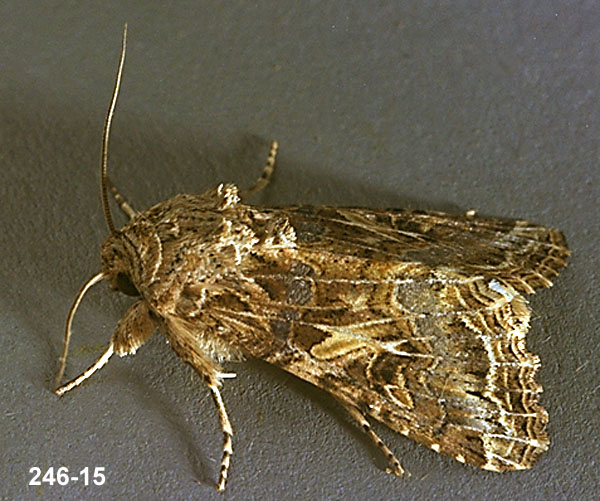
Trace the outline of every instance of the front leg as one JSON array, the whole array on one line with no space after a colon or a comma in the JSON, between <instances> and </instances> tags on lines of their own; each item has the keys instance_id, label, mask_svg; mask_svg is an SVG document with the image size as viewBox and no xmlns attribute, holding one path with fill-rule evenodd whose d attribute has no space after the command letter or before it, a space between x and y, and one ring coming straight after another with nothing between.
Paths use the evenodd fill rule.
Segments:
<instances>
[{"instance_id":1,"label":"front leg","mask_svg":"<svg viewBox=\"0 0 600 501\"><path fill-rule=\"evenodd\" d=\"M107 364L113 353L123 356L130 354L134 354L139 347L151 336L155 329L156 323L149 310L147 304L144 300L139 300L130 307L119 322L114 332L109 345L105 351L94 364L76 378L55 390L55 392L59 397L82 383Z\"/></svg>"},{"instance_id":2,"label":"front leg","mask_svg":"<svg viewBox=\"0 0 600 501\"><path fill-rule=\"evenodd\" d=\"M144 344L151 336L156 328L156 323L146 301L144 300L139 300L131 306L119 322L111 340L115 352L122 357L126 355L135 354L138 348Z\"/></svg>"}]
</instances>

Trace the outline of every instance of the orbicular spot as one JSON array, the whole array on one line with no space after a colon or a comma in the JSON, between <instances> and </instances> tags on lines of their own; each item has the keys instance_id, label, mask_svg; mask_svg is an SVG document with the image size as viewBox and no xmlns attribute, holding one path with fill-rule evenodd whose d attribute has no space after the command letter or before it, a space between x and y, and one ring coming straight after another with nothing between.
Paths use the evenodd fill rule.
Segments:
<instances>
[{"instance_id":1,"label":"orbicular spot","mask_svg":"<svg viewBox=\"0 0 600 501\"><path fill-rule=\"evenodd\" d=\"M303 305L309 302L313 298L312 283L308 280L298 278L294 278L288 283L286 298L286 303L293 304Z\"/></svg>"},{"instance_id":2,"label":"orbicular spot","mask_svg":"<svg viewBox=\"0 0 600 501\"><path fill-rule=\"evenodd\" d=\"M312 267L305 263L299 262L295 262L290 267L290 273L295 276L310 276L314 275L314 271Z\"/></svg>"}]
</instances>

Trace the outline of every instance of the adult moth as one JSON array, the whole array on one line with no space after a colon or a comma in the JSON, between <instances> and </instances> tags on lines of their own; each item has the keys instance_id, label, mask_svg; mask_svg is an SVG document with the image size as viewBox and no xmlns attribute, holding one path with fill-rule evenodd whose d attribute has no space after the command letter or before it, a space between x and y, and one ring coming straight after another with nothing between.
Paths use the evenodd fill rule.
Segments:
<instances>
[{"instance_id":1,"label":"adult moth","mask_svg":"<svg viewBox=\"0 0 600 501\"><path fill-rule=\"evenodd\" d=\"M536 400L542 387L533 379L540 359L525 349L530 313L524 295L549 286L570 255L561 232L524 221L406 210L317 207L264 208L243 204L237 186L224 183L199 195L180 195L137 213L107 180L107 157L110 128L118 94L126 50L125 29L115 86L104 129L101 168L102 202L110 233L101 251L102 270L81 288L68 315L57 386L64 375L73 316L84 294L95 283L107 279L112 289L138 297L119 322L104 353L87 371L54 391L62 396L106 364L113 354L131 355L158 329L181 358L198 372L214 398L225 440L217 489L224 490L232 452L232 429L219 387L228 376L220 364L257 356L331 393L389 459L389 471L400 476L403 470L395 456L370 427L368 415L418 442L465 463L497 472L531 467L548 445L546 412ZM131 221L118 231L113 223L108 198L109 189ZM273 171L278 143L273 143L263 175L247 194L264 188Z\"/></svg>"}]
</instances>

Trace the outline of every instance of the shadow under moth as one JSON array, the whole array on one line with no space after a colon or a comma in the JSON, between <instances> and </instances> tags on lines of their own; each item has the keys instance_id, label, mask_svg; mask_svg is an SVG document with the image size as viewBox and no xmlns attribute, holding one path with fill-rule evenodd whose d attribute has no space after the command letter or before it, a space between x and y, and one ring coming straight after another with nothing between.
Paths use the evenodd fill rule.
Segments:
<instances>
[{"instance_id":1,"label":"shadow under moth","mask_svg":"<svg viewBox=\"0 0 600 501\"><path fill-rule=\"evenodd\" d=\"M162 333L178 356L193 367L213 395L224 437L218 491L225 488L232 452L232 429L220 391L223 379L234 376L225 372L220 364L256 356L333 394L388 459L390 472L399 475L404 472L397 458L372 430L367 417L380 421L397 432L461 462L496 472L529 468L548 447L547 413L537 400L542 387L533 379L541 361L524 347L531 314L524 295L549 286L570 255L561 232L524 221L480 218L470 212L462 215L406 210L300 206L268 208L244 204L241 197L264 188L274 169L277 143L273 142L263 174L253 188L243 193L233 184L222 184L199 195L180 194L141 213L132 208L107 178L107 155L110 127L121 79L126 43L125 29L115 86L104 129L101 168L102 202L110 233L101 250L101 271L82 287L68 315L57 386L64 374L74 312L88 288L105 279L112 289L138 297L118 323L105 352L87 371L54 391L60 396L77 386L106 364L112 355L132 355L156 330ZM118 231L114 226L108 200L109 190L131 221Z\"/></svg>"}]
</instances>

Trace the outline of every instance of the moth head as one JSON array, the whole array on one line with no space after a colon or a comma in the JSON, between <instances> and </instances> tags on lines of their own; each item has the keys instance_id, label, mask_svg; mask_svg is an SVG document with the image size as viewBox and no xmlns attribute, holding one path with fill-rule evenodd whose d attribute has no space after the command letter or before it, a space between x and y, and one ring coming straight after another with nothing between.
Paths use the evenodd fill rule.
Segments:
<instances>
[{"instance_id":1,"label":"moth head","mask_svg":"<svg viewBox=\"0 0 600 501\"><path fill-rule=\"evenodd\" d=\"M162 248L160 239L154 230L153 225L141 217L138 217L121 230L111 234L102 246L101 258L102 262L102 272L113 290L133 296L138 296L143 288L151 284L162 259Z\"/></svg>"},{"instance_id":2,"label":"moth head","mask_svg":"<svg viewBox=\"0 0 600 501\"><path fill-rule=\"evenodd\" d=\"M139 292L133 281L131 272L132 256L125 239L119 238L120 234L116 233L109 236L102 247L101 257L102 261L102 272L109 283L111 289L122 292L128 295L137 296Z\"/></svg>"}]
</instances>

